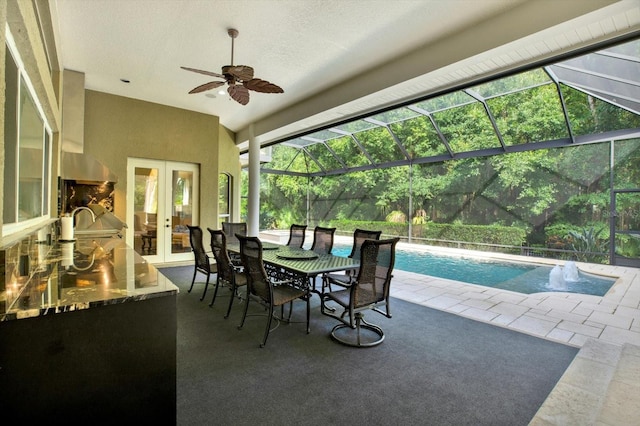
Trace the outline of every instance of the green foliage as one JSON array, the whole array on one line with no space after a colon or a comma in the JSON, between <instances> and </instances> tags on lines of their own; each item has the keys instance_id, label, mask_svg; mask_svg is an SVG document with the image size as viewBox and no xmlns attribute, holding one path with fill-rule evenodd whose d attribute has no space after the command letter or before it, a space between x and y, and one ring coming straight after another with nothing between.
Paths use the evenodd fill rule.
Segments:
<instances>
[{"instance_id":1,"label":"green foliage","mask_svg":"<svg viewBox=\"0 0 640 426\"><path fill-rule=\"evenodd\" d=\"M406 215L403 212L399 211L393 211L387 215L385 219L389 222L402 223L406 223L407 219Z\"/></svg>"},{"instance_id":2,"label":"green foliage","mask_svg":"<svg viewBox=\"0 0 640 426\"><path fill-rule=\"evenodd\" d=\"M519 246L525 241L526 231L518 228L492 225L490 226L442 224L429 223L424 225L413 225L413 237L423 239L432 239L452 241L457 241ZM404 237L408 235L408 223L402 223L371 221L331 220L329 226L336 227L339 233L350 234L356 229L364 229L381 230L383 235Z\"/></svg>"},{"instance_id":3,"label":"green foliage","mask_svg":"<svg viewBox=\"0 0 640 426\"><path fill-rule=\"evenodd\" d=\"M416 107L430 113L429 117L415 113L416 109L402 108L385 112L373 118L389 126L375 126L371 122L357 121L339 126L341 130L354 133L348 136L334 135L322 143L306 146L304 152L291 147L274 148L273 160L263 167L302 173L358 169L345 174L311 178L263 173L261 192L261 228L285 228L291 223L308 221L309 226L328 222L370 224L390 235L407 236L409 219L416 237L516 245L525 244L572 250L573 244L582 249L589 237L582 231L593 226L601 243L607 240L611 182L610 153L614 152L613 188L640 188L640 143L638 139L615 142L613 151L610 143L587 144L557 149L534 150L476 158L463 158L468 151L491 148L501 151L501 146L483 105L462 90L417 103ZM556 86L541 69L475 86L472 90L485 97L507 149L569 137ZM574 134L579 135L615 130L640 128L639 116L567 87L561 86ZM632 218L640 208L637 199L621 198L617 206L620 227L636 226ZM450 149L456 160L436 162L414 162L412 166L384 167L406 158L417 159L427 157L450 158ZM631 253L637 247L631 239L620 237L621 248ZM382 164L379 168L364 171L356 168L371 165L371 161ZM410 190L412 209L422 213L411 218L409 195ZM409 218L399 215L394 212L408 212ZM401 223L386 222L401 219Z\"/></svg>"},{"instance_id":4,"label":"green foliage","mask_svg":"<svg viewBox=\"0 0 640 426\"><path fill-rule=\"evenodd\" d=\"M603 229L596 229L594 226L589 228L583 228L579 231L569 231L569 235L572 240L572 247L576 254L576 260L587 262L593 262L599 260L601 256L594 254L597 253L603 253L607 251L608 245L608 240L603 237Z\"/></svg>"},{"instance_id":5,"label":"green foliage","mask_svg":"<svg viewBox=\"0 0 640 426\"><path fill-rule=\"evenodd\" d=\"M636 236L622 234L618 234L616 237L616 242L615 246L617 255L632 258L636 258L640 257L640 238Z\"/></svg>"},{"instance_id":6,"label":"green foliage","mask_svg":"<svg viewBox=\"0 0 640 426\"><path fill-rule=\"evenodd\" d=\"M423 225L427 223L427 221L425 217L423 216L414 216L412 219L412 224L417 225Z\"/></svg>"}]
</instances>

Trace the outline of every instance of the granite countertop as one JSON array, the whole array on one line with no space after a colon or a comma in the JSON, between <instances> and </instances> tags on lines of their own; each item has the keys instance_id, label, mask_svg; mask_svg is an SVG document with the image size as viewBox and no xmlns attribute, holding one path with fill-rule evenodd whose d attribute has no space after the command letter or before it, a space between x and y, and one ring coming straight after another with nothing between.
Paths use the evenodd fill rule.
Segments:
<instances>
[{"instance_id":1,"label":"granite countertop","mask_svg":"<svg viewBox=\"0 0 640 426\"><path fill-rule=\"evenodd\" d=\"M91 308L112 304L140 301L156 297L172 296L178 293L178 288L152 265L147 262L121 239L116 237L98 239L94 238L82 238L72 242L56 242L51 246L46 258L29 277L7 277L4 299L5 307L0 314L0 321L21 319Z\"/></svg>"}]
</instances>

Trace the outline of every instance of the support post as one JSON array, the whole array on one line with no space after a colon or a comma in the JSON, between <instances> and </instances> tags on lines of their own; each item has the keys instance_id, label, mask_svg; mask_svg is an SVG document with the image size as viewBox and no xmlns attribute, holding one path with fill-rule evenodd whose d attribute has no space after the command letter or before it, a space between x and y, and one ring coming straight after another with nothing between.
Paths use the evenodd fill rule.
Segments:
<instances>
[{"instance_id":1,"label":"support post","mask_svg":"<svg viewBox=\"0 0 640 426\"><path fill-rule=\"evenodd\" d=\"M249 130L249 166L248 205L248 216L247 231L249 236L257 237L259 233L259 217L260 195L260 144L254 133L254 125L250 123Z\"/></svg>"}]
</instances>

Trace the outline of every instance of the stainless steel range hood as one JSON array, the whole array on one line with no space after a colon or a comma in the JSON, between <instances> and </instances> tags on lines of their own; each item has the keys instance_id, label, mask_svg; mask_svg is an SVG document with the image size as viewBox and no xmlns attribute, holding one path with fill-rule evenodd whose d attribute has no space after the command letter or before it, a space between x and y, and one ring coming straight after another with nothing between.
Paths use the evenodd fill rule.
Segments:
<instances>
[{"instance_id":1,"label":"stainless steel range hood","mask_svg":"<svg viewBox=\"0 0 640 426\"><path fill-rule=\"evenodd\" d=\"M68 70L63 70L62 118L62 138L61 179L68 180L95 182L117 182L117 176L91 155L84 153L84 125L85 103L85 78L84 73Z\"/></svg>"},{"instance_id":2,"label":"stainless steel range hood","mask_svg":"<svg viewBox=\"0 0 640 426\"><path fill-rule=\"evenodd\" d=\"M61 177L65 180L69 180L95 182L117 182L118 178L113 172L89 154L80 153L62 152L62 168Z\"/></svg>"}]
</instances>

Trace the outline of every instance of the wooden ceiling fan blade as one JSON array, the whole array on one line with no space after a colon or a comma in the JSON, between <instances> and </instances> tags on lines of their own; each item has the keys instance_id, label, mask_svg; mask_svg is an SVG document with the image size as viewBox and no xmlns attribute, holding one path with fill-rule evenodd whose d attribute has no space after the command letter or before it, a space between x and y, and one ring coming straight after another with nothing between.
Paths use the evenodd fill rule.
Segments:
<instances>
[{"instance_id":1,"label":"wooden ceiling fan blade","mask_svg":"<svg viewBox=\"0 0 640 426\"><path fill-rule=\"evenodd\" d=\"M250 97L249 93L247 88L243 86L234 84L228 86L228 92L232 99L243 105L248 104Z\"/></svg>"},{"instance_id":2,"label":"wooden ceiling fan blade","mask_svg":"<svg viewBox=\"0 0 640 426\"><path fill-rule=\"evenodd\" d=\"M284 93L284 90L280 87L268 81L256 78L243 82L243 85L248 89L264 93Z\"/></svg>"},{"instance_id":3,"label":"wooden ceiling fan blade","mask_svg":"<svg viewBox=\"0 0 640 426\"><path fill-rule=\"evenodd\" d=\"M244 65L227 65L222 68L223 73L227 73L233 76L242 81L251 80L254 74L254 70L252 67Z\"/></svg>"},{"instance_id":4,"label":"wooden ceiling fan blade","mask_svg":"<svg viewBox=\"0 0 640 426\"><path fill-rule=\"evenodd\" d=\"M186 67L181 66L182 69L193 72L219 78L225 78L225 76L221 74L208 71L202 70Z\"/></svg>"},{"instance_id":5,"label":"wooden ceiling fan blade","mask_svg":"<svg viewBox=\"0 0 640 426\"><path fill-rule=\"evenodd\" d=\"M188 92L190 94L200 93L209 90L219 87L225 84L225 82L223 81L214 81L212 82L206 83L195 88Z\"/></svg>"}]
</instances>

